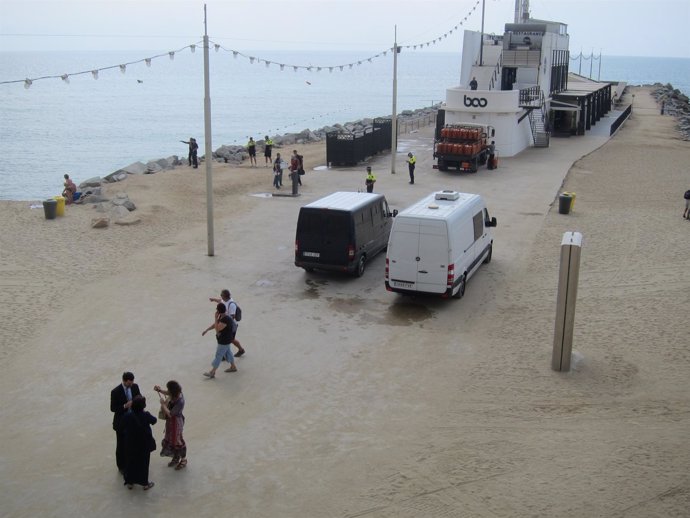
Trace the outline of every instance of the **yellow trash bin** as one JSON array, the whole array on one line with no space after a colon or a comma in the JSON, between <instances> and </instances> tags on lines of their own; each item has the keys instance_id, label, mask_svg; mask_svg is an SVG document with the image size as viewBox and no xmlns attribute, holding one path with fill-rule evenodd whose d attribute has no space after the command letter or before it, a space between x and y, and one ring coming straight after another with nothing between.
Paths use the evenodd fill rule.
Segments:
<instances>
[{"instance_id":1,"label":"yellow trash bin","mask_svg":"<svg viewBox=\"0 0 690 518\"><path fill-rule=\"evenodd\" d=\"M56 215L59 216L64 216L65 210L65 198L62 196L54 196L53 199L57 201Z\"/></svg>"},{"instance_id":2,"label":"yellow trash bin","mask_svg":"<svg viewBox=\"0 0 690 518\"><path fill-rule=\"evenodd\" d=\"M563 192L562 194L568 195L572 197L571 202L570 209L571 211L574 210L575 201L576 197L576 193L574 192Z\"/></svg>"}]
</instances>

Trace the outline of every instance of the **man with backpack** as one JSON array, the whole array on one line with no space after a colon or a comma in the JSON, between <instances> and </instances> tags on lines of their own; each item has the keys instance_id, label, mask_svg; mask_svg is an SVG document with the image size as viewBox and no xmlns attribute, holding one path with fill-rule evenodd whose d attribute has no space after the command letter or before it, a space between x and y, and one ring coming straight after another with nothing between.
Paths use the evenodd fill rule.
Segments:
<instances>
[{"instance_id":1,"label":"man with backpack","mask_svg":"<svg viewBox=\"0 0 690 518\"><path fill-rule=\"evenodd\" d=\"M304 174L303 163L303 156L298 154L297 150L293 150L293 154L291 158L290 164L291 178L295 178L293 175L295 175L300 186L302 185L300 176Z\"/></svg>"},{"instance_id":2,"label":"man with backpack","mask_svg":"<svg viewBox=\"0 0 690 518\"><path fill-rule=\"evenodd\" d=\"M212 297L208 299L212 302L221 303L227 308L225 312L235 323L235 335L238 326L238 322L242 319L242 313L240 308L237 304L231 297L231 293L227 289L223 289L220 294L220 298ZM245 354L245 351L235 336L234 335L231 343L239 350L233 355L236 357L240 357Z\"/></svg>"},{"instance_id":3,"label":"man with backpack","mask_svg":"<svg viewBox=\"0 0 690 518\"><path fill-rule=\"evenodd\" d=\"M683 214L683 218L690 220L690 190L688 190L684 193L685 205L685 209Z\"/></svg>"}]
</instances>

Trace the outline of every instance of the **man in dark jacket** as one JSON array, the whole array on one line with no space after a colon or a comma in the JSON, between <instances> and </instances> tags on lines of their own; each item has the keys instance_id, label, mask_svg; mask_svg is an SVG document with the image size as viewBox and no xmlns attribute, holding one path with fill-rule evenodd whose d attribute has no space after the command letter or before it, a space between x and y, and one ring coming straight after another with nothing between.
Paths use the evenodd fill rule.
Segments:
<instances>
[{"instance_id":1,"label":"man in dark jacket","mask_svg":"<svg viewBox=\"0 0 690 518\"><path fill-rule=\"evenodd\" d=\"M116 461L118 469L123 473L126 466L125 443L123 424L124 415L131 412L132 401L134 397L141 394L138 385L134 383L134 376L132 372L124 372L122 376L122 383L115 387L111 392L111 397L110 410L114 413L113 422L113 428L116 433Z\"/></svg>"}]
</instances>

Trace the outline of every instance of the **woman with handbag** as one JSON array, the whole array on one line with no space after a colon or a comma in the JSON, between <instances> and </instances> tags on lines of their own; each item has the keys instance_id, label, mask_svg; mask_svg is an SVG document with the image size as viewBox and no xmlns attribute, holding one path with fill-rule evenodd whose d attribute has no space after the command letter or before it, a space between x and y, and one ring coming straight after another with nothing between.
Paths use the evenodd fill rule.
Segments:
<instances>
[{"instance_id":1,"label":"woman with handbag","mask_svg":"<svg viewBox=\"0 0 690 518\"><path fill-rule=\"evenodd\" d=\"M160 399L160 408L159 415L161 419L165 419L165 433L161 445L161 456L173 457L168 464L169 467L175 467L176 470L180 470L187 466L186 452L186 444L183 437L183 431L185 419L183 413L185 402L180 384L177 381L171 380L166 383L167 390L163 390L159 385L154 385L154 390L159 393Z\"/></svg>"}]
</instances>

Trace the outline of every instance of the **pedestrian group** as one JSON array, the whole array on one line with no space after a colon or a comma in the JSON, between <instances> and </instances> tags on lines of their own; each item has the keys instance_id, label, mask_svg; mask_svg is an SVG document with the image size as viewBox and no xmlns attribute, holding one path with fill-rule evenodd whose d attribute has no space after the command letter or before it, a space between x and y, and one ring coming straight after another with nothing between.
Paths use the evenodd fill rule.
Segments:
<instances>
[{"instance_id":1,"label":"pedestrian group","mask_svg":"<svg viewBox=\"0 0 690 518\"><path fill-rule=\"evenodd\" d=\"M187 466L187 448L183 433L185 424L184 410L185 401L181 385L176 380L169 380L164 388L159 385L154 385L153 390L158 393L159 401L158 418L146 411L147 402L138 385L134 381L134 374L128 371L123 373L121 383L111 390L110 409L113 414L112 426L116 434L116 465L124 480L124 485L131 490L136 485L140 485L145 491L153 488L155 484L149 478L150 455L157 448L151 427L161 420L165 422L163 438L161 442L160 456L171 458L167 465L179 471ZM213 323L201 333L203 337L210 329L215 331L217 346L211 370L203 374L208 379L214 379L216 372L222 361L228 362L230 366L224 372L238 372L234 357L240 357L245 354L245 350L236 338L238 323L241 319L241 309L232 298L229 290L223 288L219 298L210 296L209 300L216 303ZM237 352L233 355L231 345L235 346Z\"/></svg>"}]
</instances>

